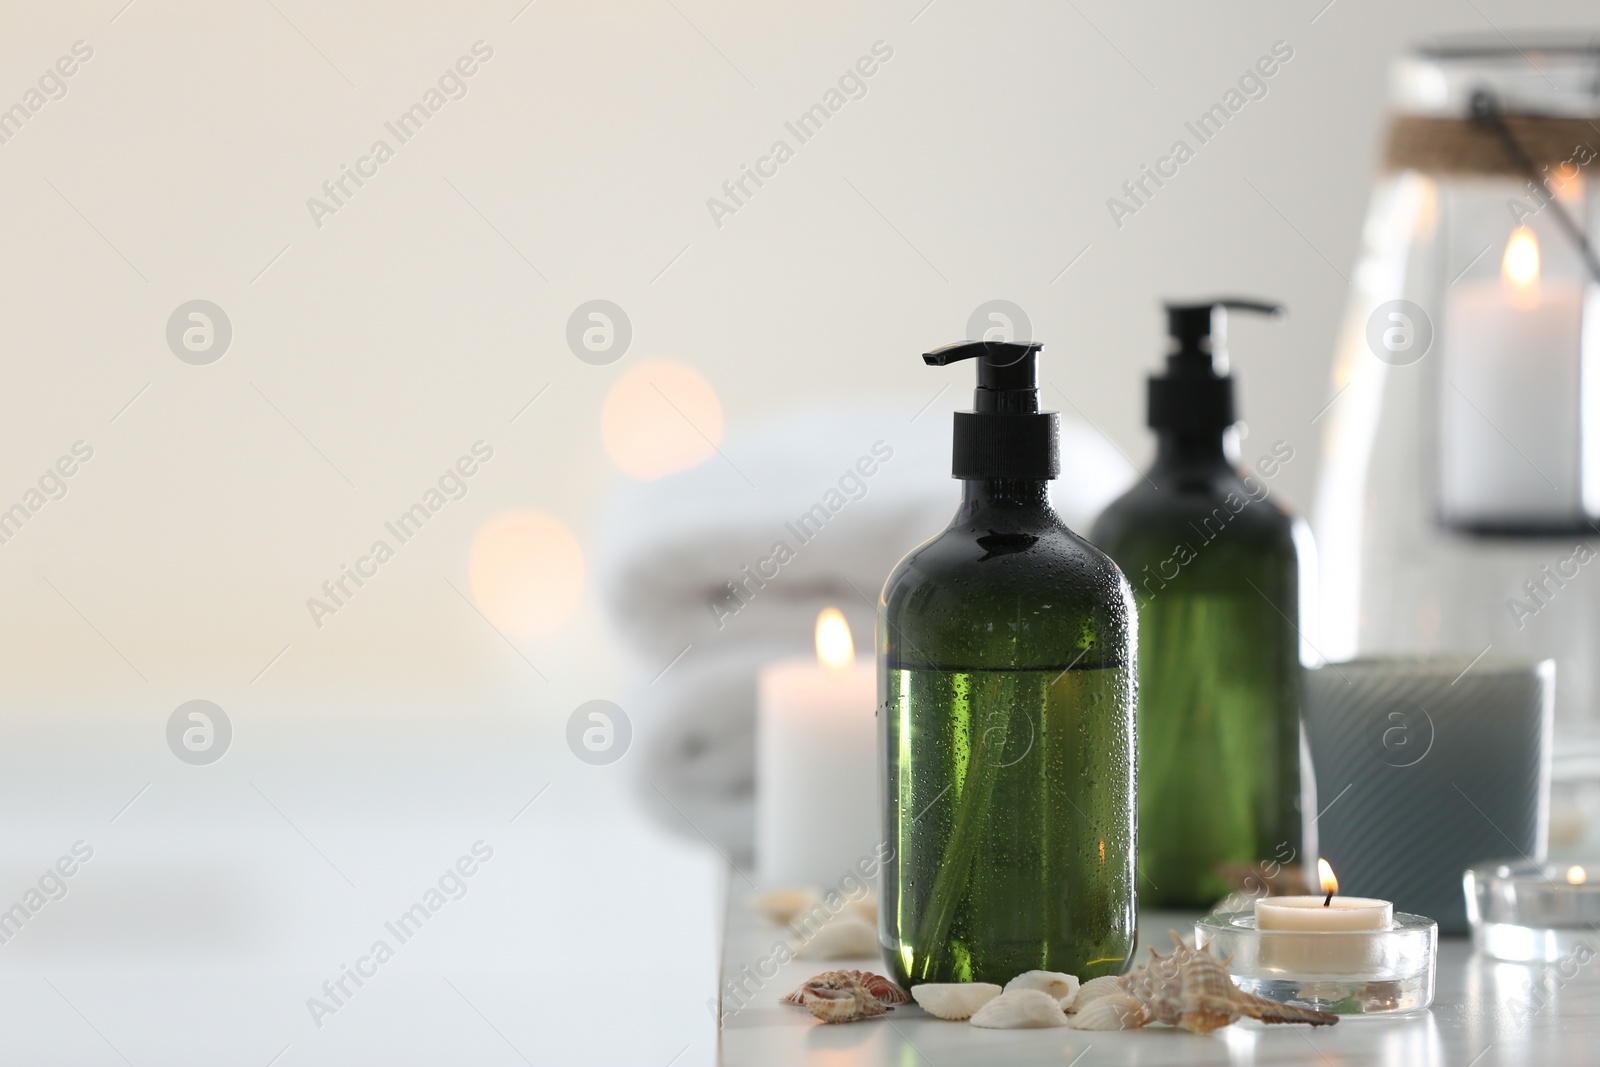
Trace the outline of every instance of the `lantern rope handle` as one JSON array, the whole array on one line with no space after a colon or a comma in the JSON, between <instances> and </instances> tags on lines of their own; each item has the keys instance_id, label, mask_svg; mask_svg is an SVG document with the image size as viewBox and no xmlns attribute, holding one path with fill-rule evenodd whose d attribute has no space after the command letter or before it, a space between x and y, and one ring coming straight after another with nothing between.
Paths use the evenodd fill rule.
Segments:
<instances>
[{"instance_id":1,"label":"lantern rope handle","mask_svg":"<svg viewBox=\"0 0 1600 1067\"><path fill-rule=\"evenodd\" d=\"M1495 96L1489 90L1479 89L1473 93L1470 103L1470 117L1476 123L1483 126L1499 139L1508 158L1531 182L1543 188L1545 183L1538 167L1523 148L1506 121L1504 112ZM1553 211L1560 226L1576 248L1595 281L1600 283L1600 263L1585 233L1555 198L1552 191L1547 204Z\"/></svg>"}]
</instances>

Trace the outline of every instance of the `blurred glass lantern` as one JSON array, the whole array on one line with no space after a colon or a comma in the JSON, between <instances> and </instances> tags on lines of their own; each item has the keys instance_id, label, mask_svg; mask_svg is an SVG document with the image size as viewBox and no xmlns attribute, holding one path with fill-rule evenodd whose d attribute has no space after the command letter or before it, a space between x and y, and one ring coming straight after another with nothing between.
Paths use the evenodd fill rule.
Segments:
<instances>
[{"instance_id":1,"label":"blurred glass lantern","mask_svg":"<svg viewBox=\"0 0 1600 1067\"><path fill-rule=\"evenodd\" d=\"M1385 171L1374 192L1336 354L1332 401L1320 417L1324 453L1314 517L1323 579L1320 640L1325 655L1433 653L1557 658L1557 731L1576 743L1595 730L1600 682L1600 266L1590 245L1600 231L1594 178L1600 171L1600 42L1590 33L1539 41L1459 40L1418 47L1395 63Z\"/></svg>"}]
</instances>

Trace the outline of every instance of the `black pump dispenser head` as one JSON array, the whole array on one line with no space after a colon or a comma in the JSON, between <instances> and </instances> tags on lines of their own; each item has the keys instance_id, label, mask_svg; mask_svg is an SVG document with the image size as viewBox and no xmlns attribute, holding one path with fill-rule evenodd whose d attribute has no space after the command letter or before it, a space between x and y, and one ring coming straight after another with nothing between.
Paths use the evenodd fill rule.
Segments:
<instances>
[{"instance_id":1,"label":"black pump dispenser head","mask_svg":"<svg viewBox=\"0 0 1600 1067\"><path fill-rule=\"evenodd\" d=\"M1196 431L1221 431L1236 422L1232 379L1228 374L1226 347L1226 309L1250 311L1282 318L1282 306L1253 300L1221 298L1189 304L1165 304L1169 332L1174 344L1167 357L1166 373L1148 379L1148 425L1157 430Z\"/></svg>"},{"instance_id":2,"label":"black pump dispenser head","mask_svg":"<svg viewBox=\"0 0 1600 1067\"><path fill-rule=\"evenodd\" d=\"M1049 480L1060 475L1058 414L1039 410L1037 355L1043 344L988 341L962 341L923 354L926 365L945 366L965 359L978 359L978 384L974 394L974 411L954 413L952 476L959 479L1006 479Z\"/></svg>"}]
</instances>

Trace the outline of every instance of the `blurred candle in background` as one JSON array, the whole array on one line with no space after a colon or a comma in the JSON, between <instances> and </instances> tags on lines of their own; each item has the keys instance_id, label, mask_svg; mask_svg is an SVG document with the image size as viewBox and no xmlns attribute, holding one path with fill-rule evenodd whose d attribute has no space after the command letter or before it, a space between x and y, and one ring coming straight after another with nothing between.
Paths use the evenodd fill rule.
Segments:
<instances>
[{"instance_id":1,"label":"blurred candle in background","mask_svg":"<svg viewBox=\"0 0 1600 1067\"><path fill-rule=\"evenodd\" d=\"M819 615L815 629L816 657L785 660L764 666L759 676L756 749L756 863L761 879L768 886L829 888L873 851L879 832L875 715L876 691L874 664L856 662L850 629L842 614L831 606Z\"/></svg>"},{"instance_id":2,"label":"blurred candle in background","mask_svg":"<svg viewBox=\"0 0 1600 1067\"><path fill-rule=\"evenodd\" d=\"M1579 460L1581 444L1579 400L1583 282L1580 278L1543 276L1539 241L1531 228L1519 225L1502 248L1499 279L1458 281L1448 289L1445 304L1446 365L1442 415L1441 482L1443 510L1451 521L1490 524L1508 519L1559 522L1580 512Z\"/></svg>"}]
</instances>

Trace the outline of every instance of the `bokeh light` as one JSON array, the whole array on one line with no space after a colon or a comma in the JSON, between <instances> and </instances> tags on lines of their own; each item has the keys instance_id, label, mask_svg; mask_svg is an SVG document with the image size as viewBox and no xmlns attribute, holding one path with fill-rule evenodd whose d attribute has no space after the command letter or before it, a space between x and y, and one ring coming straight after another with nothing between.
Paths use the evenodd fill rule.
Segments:
<instances>
[{"instance_id":1,"label":"bokeh light","mask_svg":"<svg viewBox=\"0 0 1600 1067\"><path fill-rule=\"evenodd\" d=\"M607 453L623 471L640 479L654 479L695 466L713 455L723 436L722 406L713 387L696 368L676 361L654 360L638 363L618 379L607 396L601 414L602 437Z\"/></svg>"},{"instance_id":2,"label":"bokeh light","mask_svg":"<svg viewBox=\"0 0 1600 1067\"><path fill-rule=\"evenodd\" d=\"M468 574L476 603L495 626L509 634L535 637L557 629L577 610L583 594L584 562L581 548L573 532L558 519L545 513L531 510L510 512L492 518L479 530L471 549Z\"/></svg>"}]
</instances>

